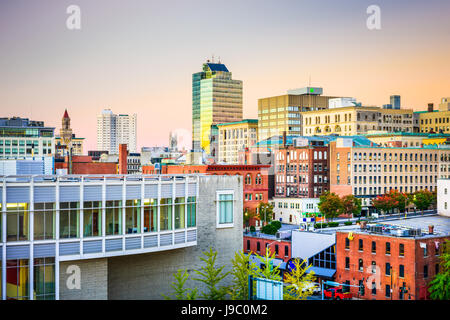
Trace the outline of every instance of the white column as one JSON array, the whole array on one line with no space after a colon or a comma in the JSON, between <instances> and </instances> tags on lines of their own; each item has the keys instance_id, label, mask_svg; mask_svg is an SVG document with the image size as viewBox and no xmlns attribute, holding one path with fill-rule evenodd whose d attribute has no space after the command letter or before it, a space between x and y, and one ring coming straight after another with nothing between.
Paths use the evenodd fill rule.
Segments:
<instances>
[{"instance_id":1,"label":"white column","mask_svg":"<svg viewBox=\"0 0 450 320\"><path fill-rule=\"evenodd\" d=\"M161 229L160 222L160 209L161 191L161 175L158 176L157 195L157 223L158 241L158 247L160 247L160 233Z\"/></svg>"},{"instance_id":2,"label":"white column","mask_svg":"<svg viewBox=\"0 0 450 320\"><path fill-rule=\"evenodd\" d=\"M125 175L123 176L122 193L122 235L125 235L126 233L126 217L125 219L126 211L125 207L126 203L126 177ZM124 253L126 249L125 244L126 244L125 237L122 237L122 249Z\"/></svg>"},{"instance_id":3,"label":"white column","mask_svg":"<svg viewBox=\"0 0 450 320\"><path fill-rule=\"evenodd\" d=\"M57 178L56 188L55 192L56 192L55 198L56 204L56 221L55 226L56 224L55 236L56 240L55 247L55 299L59 301L59 275L60 271L59 260L59 249L60 227L60 204L59 189L60 185L59 182L59 178Z\"/></svg>"},{"instance_id":4,"label":"white column","mask_svg":"<svg viewBox=\"0 0 450 320\"><path fill-rule=\"evenodd\" d=\"M2 265L1 264L2 271L2 277L1 281L2 291L2 299L6 301L6 241L7 237L6 232L7 232L6 223L7 222L6 215L6 179L3 180L2 199L2 210L1 215L2 223L1 228L2 226L2 240L3 244L2 249L2 261L1 259Z\"/></svg>"},{"instance_id":5,"label":"white column","mask_svg":"<svg viewBox=\"0 0 450 320\"><path fill-rule=\"evenodd\" d=\"M30 195L29 199L30 203L29 212L30 212L29 217L29 238L30 242L29 251L29 292L30 300L34 300L33 292L34 290L34 233L34 177L31 177L30 188L30 192L29 190Z\"/></svg>"},{"instance_id":6,"label":"white column","mask_svg":"<svg viewBox=\"0 0 450 320\"><path fill-rule=\"evenodd\" d=\"M84 177L81 177L81 181L79 190L80 194L80 220L79 224L80 234L80 256L84 255L83 254L83 248L84 228Z\"/></svg>"},{"instance_id":7,"label":"white column","mask_svg":"<svg viewBox=\"0 0 450 320\"><path fill-rule=\"evenodd\" d=\"M141 242L141 247L143 250L144 246L144 237L142 236L144 233L144 205L143 207L144 201L144 196L145 198L144 190L145 186L144 182L144 178L145 177L141 176L141 187L140 214L140 224Z\"/></svg>"},{"instance_id":8,"label":"white column","mask_svg":"<svg viewBox=\"0 0 450 320\"><path fill-rule=\"evenodd\" d=\"M102 241L102 253L105 253L105 246L106 226L106 212L105 208L106 204L106 179L107 178L103 177L102 192L102 199L101 206L102 204L101 212L102 216L101 217L102 229L101 233Z\"/></svg>"}]
</instances>

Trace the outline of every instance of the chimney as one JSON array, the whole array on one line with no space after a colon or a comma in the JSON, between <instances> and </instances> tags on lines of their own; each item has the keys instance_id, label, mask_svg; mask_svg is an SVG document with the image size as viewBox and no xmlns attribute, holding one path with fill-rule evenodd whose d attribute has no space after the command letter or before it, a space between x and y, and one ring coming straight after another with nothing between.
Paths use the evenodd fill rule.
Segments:
<instances>
[{"instance_id":1,"label":"chimney","mask_svg":"<svg viewBox=\"0 0 450 320\"><path fill-rule=\"evenodd\" d=\"M429 234L433 234L434 232L434 225L430 225L428 226Z\"/></svg>"},{"instance_id":2,"label":"chimney","mask_svg":"<svg viewBox=\"0 0 450 320\"><path fill-rule=\"evenodd\" d=\"M428 112L433 112L434 106L434 104L433 103L429 103L428 106Z\"/></svg>"},{"instance_id":3,"label":"chimney","mask_svg":"<svg viewBox=\"0 0 450 320\"><path fill-rule=\"evenodd\" d=\"M119 174L127 174L127 155L128 157L127 145L125 144L120 144L119 147Z\"/></svg>"}]
</instances>

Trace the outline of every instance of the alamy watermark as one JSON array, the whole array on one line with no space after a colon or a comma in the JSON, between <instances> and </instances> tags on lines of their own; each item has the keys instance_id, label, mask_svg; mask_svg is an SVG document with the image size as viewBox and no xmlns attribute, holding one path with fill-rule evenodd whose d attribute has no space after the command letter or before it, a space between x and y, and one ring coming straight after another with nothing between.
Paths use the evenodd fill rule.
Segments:
<instances>
[{"instance_id":1,"label":"alamy watermark","mask_svg":"<svg viewBox=\"0 0 450 320\"><path fill-rule=\"evenodd\" d=\"M77 5L71 5L67 7L66 12L69 15L66 20L66 27L70 30L80 30L81 28L81 10L79 6Z\"/></svg>"}]
</instances>

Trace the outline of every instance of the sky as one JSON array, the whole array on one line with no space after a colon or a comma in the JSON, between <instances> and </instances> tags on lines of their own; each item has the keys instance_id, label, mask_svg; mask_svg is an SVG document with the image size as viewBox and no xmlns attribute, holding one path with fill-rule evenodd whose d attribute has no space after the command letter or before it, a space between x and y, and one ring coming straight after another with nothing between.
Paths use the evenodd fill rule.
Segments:
<instances>
[{"instance_id":1,"label":"sky","mask_svg":"<svg viewBox=\"0 0 450 320\"><path fill-rule=\"evenodd\" d=\"M309 85L323 87L324 95L354 97L365 105L381 105L389 103L389 95L401 94L402 107L423 111L431 101L436 106L442 97L450 96L450 1L385 0L316 0L312 1L292 0L229 0L225 1L181 0L154 1L150 0L0 0L0 117L20 116L42 121L59 131L64 110L68 109L74 134L85 139L85 152L96 149L96 116L106 107L116 114L138 114L138 146L168 146L169 133L173 131L190 135L192 116L192 74L201 71L202 64L213 55L228 67L235 79L243 80L244 118L257 118L257 99L285 94L288 89ZM81 30L69 30L65 24L70 15L66 11L71 4L79 6L81 13ZM366 23L368 17L367 8L374 4L380 7L381 30L368 30ZM179 143L189 148L190 136Z\"/></svg>"}]
</instances>

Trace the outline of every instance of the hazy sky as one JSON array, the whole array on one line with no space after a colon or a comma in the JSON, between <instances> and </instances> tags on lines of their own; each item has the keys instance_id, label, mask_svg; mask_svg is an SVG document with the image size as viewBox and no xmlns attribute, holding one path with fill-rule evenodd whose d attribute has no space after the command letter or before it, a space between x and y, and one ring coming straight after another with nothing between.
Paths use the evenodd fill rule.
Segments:
<instances>
[{"instance_id":1,"label":"hazy sky","mask_svg":"<svg viewBox=\"0 0 450 320\"><path fill-rule=\"evenodd\" d=\"M278 1L246 0L209 1L97 0L0 0L0 116L21 116L43 121L59 130L64 109L68 108L74 131L78 136L86 138L85 152L96 148L96 116L105 108L110 108L116 113L138 113L138 146L167 145L170 130L185 130L191 133L191 74L200 71L203 62L213 54L226 64L235 79L244 80L244 118L257 118L257 98L283 94L289 89L307 85L310 77L312 85L323 87L325 95L350 96L367 105L380 105L388 103L390 94L401 94L403 106L424 110L428 102L438 104L441 97L450 96L450 1L378 0ZM381 30L368 30L366 8L373 3L381 7ZM81 8L81 30L68 30L66 8L73 3Z\"/></svg>"}]
</instances>

